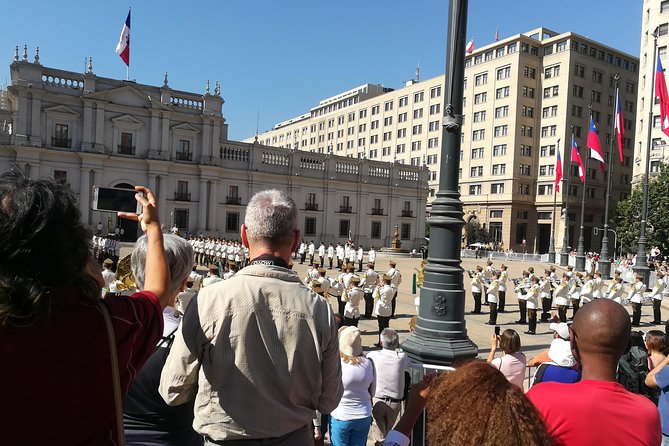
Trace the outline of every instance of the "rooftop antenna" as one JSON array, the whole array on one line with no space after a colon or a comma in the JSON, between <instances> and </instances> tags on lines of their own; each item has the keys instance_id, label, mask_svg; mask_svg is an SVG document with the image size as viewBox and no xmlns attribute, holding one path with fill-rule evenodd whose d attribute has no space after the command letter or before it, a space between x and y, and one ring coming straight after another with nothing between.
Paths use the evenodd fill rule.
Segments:
<instances>
[{"instance_id":1,"label":"rooftop antenna","mask_svg":"<svg viewBox=\"0 0 669 446\"><path fill-rule=\"evenodd\" d=\"M420 62L418 59L418 62L415 73L416 82L418 83L420 80Z\"/></svg>"}]
</instances>

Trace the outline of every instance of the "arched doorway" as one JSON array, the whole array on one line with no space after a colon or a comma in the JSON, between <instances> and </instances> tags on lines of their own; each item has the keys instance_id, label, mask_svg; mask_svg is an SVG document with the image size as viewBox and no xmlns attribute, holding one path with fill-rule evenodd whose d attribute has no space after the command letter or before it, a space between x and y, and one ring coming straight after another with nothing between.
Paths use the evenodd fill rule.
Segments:
<instances>
[{"instance_id":1,"label":"arched doorway","mask_svg":"<svg viewBox=\"0 0 669 446\"><path fill-rule=\"evenodd\" d=\"M116 227L119 228L119 237L120 241L127 242L135 242L138 237L138 222L131 220L120 218L117 215L116 220ZM126 183L120 183L113 186L117 188L134 189L133 185Z\"/></svg>"}]
</instances>

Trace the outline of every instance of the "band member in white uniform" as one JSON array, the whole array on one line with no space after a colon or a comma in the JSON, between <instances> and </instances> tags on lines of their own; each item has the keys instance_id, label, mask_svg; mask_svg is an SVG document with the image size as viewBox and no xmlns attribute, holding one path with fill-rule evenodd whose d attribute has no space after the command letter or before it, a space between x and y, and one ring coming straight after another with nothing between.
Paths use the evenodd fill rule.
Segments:
<instances>
[{"instance_id":1,"label":"band member in white uniform","mask_svg":"<svg viewBox=\"0 0 669 446\"><path fill-rule=\"evenodd\" d=\"M643 294L646 290L646 286L643 282L643 276L638 274L635 277L635 281L630 291L630 300L632 304L633 309L632 322L632 326L639 326L642 312L641 308L643 300Z\"/></svg>"}]
</instances>

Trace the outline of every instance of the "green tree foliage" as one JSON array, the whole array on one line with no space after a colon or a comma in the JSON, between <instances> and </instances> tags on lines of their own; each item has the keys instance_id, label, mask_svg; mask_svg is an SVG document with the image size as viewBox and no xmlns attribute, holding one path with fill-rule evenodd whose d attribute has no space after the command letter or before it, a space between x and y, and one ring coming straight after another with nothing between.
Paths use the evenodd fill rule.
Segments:
<instances>
[{"instance_id":1,"label":"green tree foliage","mask_svg":"<svg viewBox=\"0 0 669 446\"><path fill-rule=\"evenodd\" d=\"M663 253L669 253L669 165L661 164L659 174L651 176L649 187L648 215L646 236L648 240L647 247L648 252L654 246L658 246ZM623 253L636 253L640 230L643 199L643 183L641 182L634 187L630 196L625 200L618 202L614 220Z\"/></svg>"},{"instance_id":2,"label":"green tree foliage","mask_svg":"<svg viewBox=\"0 0 669 446\"><path fill-rule=\"evenodd\" d=\"M475 243L481 243L486 244L492 241L492 237L488 230L483 226L479 222L477 219L473 219L466 223L465 229L465 233L468 245Z\"/></svg>"}]
</instances>

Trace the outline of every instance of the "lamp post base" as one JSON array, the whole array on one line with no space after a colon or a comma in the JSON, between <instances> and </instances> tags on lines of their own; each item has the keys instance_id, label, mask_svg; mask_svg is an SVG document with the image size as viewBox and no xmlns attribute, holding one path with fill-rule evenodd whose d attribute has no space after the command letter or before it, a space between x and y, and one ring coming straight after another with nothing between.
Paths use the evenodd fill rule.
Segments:
<instances>
[{"instance_id":1,"label":"lamp post base","mask_svg":"<svg viewBox=\"0 0 669 446\"><path fill-rule=\"evenodd\" d=\"M448 337L448 332L434 331L431 333L421 333L423 330L416 329L405 341L402 345L402 349L406 352L408 356L417 361L422 363L451 366L460 360L472 359L476 357L478 353L478 346L466 337L454 338Z\"/></svg>"},{"instance_id":2,"label":"lamp post base","mask_svg":"<svg viewBox=\"0 0 669 446\"><path fill-rule=\"evenodd\" d=\"M632 268L636 275L637 274L641 275L643 278L643 283L647 286L648 286L650 274L650 268L646 265L636 265Z\"/></svg>"},{"instance_id":3,"label":"lamp post base","mask_svg":"<svg viewBox=\"0 0 669 446\"><path fill-rule=\"evenodd\" d=\"M553 251L549 251L548 256L548 263L556 263L556 253Z\"/></svg>"},{"instance_id":4,"label":"lamp post base","mask_svg":"<svg viewBox=\"0 0 669 446\"><path fill-rule=\"evenodd\" d=\"M564 267L568 266L569 253L561 252L560 255L560 260L559 265Z\"/></svg>"},{"instance_id":5,"label":"lamp post base","mask_svg":"<svg viewBox=\"0 0 669 446\"><path fill-rule=\"evenodd\" d=\"M580 255L576 254L575 271L578 272L584 272L585 270L586 258L584 255Z\"/></svg>"}]
</instances>

